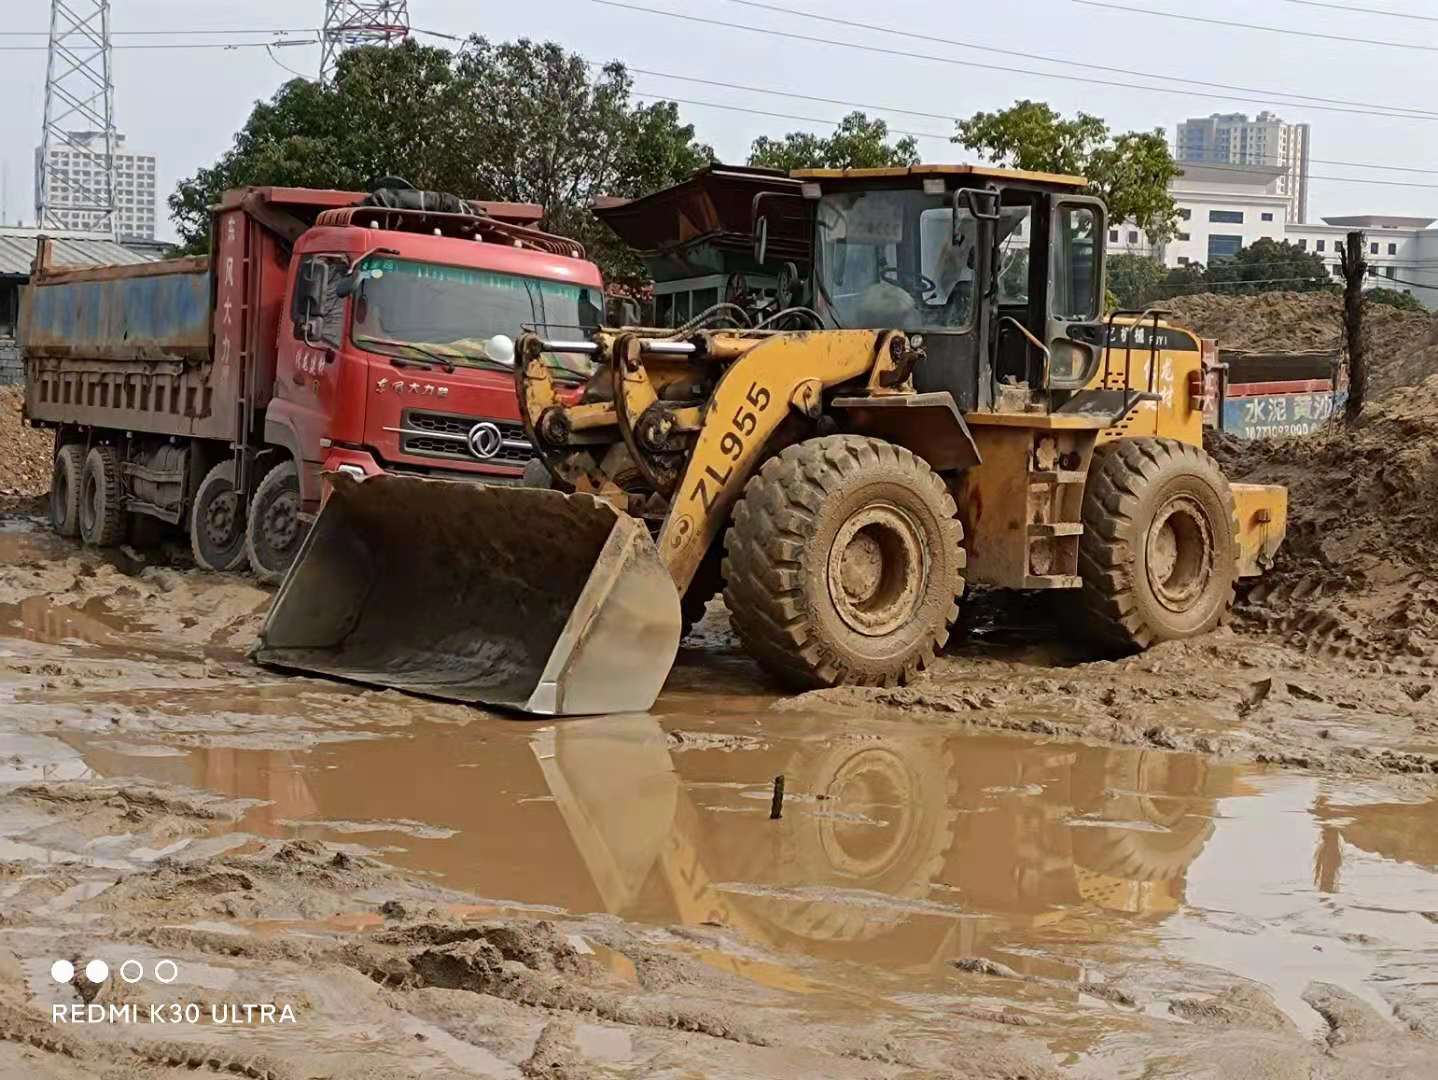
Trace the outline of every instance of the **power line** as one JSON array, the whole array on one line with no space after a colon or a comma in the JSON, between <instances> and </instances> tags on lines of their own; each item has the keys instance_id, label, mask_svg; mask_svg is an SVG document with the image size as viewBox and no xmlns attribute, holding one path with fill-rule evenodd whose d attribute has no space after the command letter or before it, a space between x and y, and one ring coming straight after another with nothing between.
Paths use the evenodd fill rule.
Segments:
<instances>
[{"instance_id":1,"label":"power line","mask_svg":"<svg viewBox=\"0 0 1438 1080\"><path fill-rule=\"evenodd\" d=\"M217 43L197 42L150 43L112 46L113 51L128 50L168 50L191 49L195 50L216 49L229 51L247 48L267 48L271 46L289 47L318 44L316 40L290 40L286 39L272 42L221 42ZM0 52L20 52L47 51L47 46L11 45L0 45Z\"/></svg>"},{"instance_id":2,"label":"power line","mask_svg":"<svg viewBox=\"0 0 1438 1080\"><path fill-rule=\"evenodd\" d=\"M1337 10L1349 13L1357 13L1370 14L1421 21L1438 22L1438 17L1386 10L1376 8L1360 7L1344 4L1324 2L1320 0L1283 0L1286 2L1304 6Z\"/></svg>"},{"instance_id":3,"label":"power line","mask_svg":"<svg viewBox=\"0 0 1438 1080\"><path fill-rule=\"evenodd\" d=\"M1161 17L1186 21L1286 35L1336 41L1348 44L1360 44L1429 52L1438 52L1438 46L1364 38L1279 27L1275 27L1133 7L1111 3L1106 0L1072 0L1072 2L1085 6L1109 9L1128 13Z\"/></svg>"},{"instance_id":4,"label":"power line","mask_svg":"<svg viewBox=\"0 0 1438 1080\"><path fill-rule=\"evenodd\" d=\"M953 115L800 93L631 66L625 63L626 69L636 74L715 87L878 112L898 113L957 123L959 118ZM1438 170L1418 167L1388 166L1326 159L1310 158L1313 162L1363 169L1377 169L1438 175ZM1177 165L1261 173L1276 166L1250 166L1176 160ZM711 102L679 102L720 109L729 108L815 123L834 124L838 121L784 114L772 114ZM892 129L895 133L952 141L949 137L929 132ZM1355 180L1360 178L1313 177L1309 179ZM604 65L596 61L587 61L591 67L599 68Z\"/></svg>"},{"instance_id":5,"label":"power line","mask_svg":"<svg viewBox=\"0 0 1438 1080\"><path fill-rule=\"evenodd\" d=\"M905 60L921 59L956 66L1013 74L1025 74L1037 77L1155 93L1164 93L1188 98L1203 97L1282 107L1294 107L1296 102L1255 102L1249 98L1192 91L1184 88L1153 86L984 63L904 50L857 43L767 28L755 27L641 6L616 0L590 0L596 4L744 32L827 45L865 52L898 57ZM1346 108L1308 103L1300 107L1321 111L1378 116L1395 119L1430 121L1438 120L1438 116L1418 115L1409 113Z\"/></svg>"},{"instance_id":6,"label":"power line","mask_svg":"<svg viewBox=\"0 0 1438 1080\"><path fill-rule=\"evenodd\" d=\"M1113 67L1062 57L1045 56L1029 52L1013 50L903 30L876 24L838 18L828 14L806 11L754 0L728 0L734 4L817 21L984 52L1111 73L1267 96L1278 96L1322 103L1406 112L1429 116L1438 116L1431 110L1301 94L1282 90L1266 90L1238 85L1204 81L1170 74L1157 74Z\"/></svg>"},{"instance_id":7,"label":"power line","mask_svg":"<svg viewBox=\"0 0 1438 1080\"><path fill-rule=\"evenodd\" d=\"M176 29L112 31L111 37L134 36L189 36L212 35L282 35L294 33L318 33L318 28L280 29L237 29L200 29L180 30ZM48 31L0 31L0 37L47 37Z\"/></svg>"}]
</instances>

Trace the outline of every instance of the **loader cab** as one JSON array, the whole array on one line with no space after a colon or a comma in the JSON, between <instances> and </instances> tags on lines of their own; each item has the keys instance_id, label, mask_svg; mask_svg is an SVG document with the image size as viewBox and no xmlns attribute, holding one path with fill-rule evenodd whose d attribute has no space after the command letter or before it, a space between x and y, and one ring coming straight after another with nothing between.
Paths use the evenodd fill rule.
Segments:
<instances>
[{"instance_id":1,"label":"loader cab","mask_svg":"<svg viewBox=\"0 0 1438 1080\"><path fill-rule=\"evenodd\" d=\"M1102 357L1105 213L1102 202L1082 194L1087 185L1083 178L969 166L918 166L888 169L806 170L794 172L813 223L813 301L826 326L853 329L897 328L922 336L928 360L913 375L918 391L949 391L962 411L1029 411L1054 409L1093 378Z\"/></svg>"}]
</instances>

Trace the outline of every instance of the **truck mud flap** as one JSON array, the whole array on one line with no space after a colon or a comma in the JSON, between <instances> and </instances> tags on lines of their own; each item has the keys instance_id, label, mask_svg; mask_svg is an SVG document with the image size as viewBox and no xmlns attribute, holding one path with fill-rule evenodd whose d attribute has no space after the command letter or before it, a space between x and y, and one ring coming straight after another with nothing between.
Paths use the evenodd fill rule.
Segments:
<instances>
[{"instance_id":1,"label":"truck mud flap","mask_svg":"<svg viewBox=\"0 0 1438 1080\"><path fill-rule=\"evenodd\" d=\"M331 473L332 491L276 596L252 657L259 663L464 702L498 706L547 715L577 715L646 710L653 704L677 653L681 621L678 593L643 523L590 496L390 475L360 479Z\"/></svg>"}]
</instances>

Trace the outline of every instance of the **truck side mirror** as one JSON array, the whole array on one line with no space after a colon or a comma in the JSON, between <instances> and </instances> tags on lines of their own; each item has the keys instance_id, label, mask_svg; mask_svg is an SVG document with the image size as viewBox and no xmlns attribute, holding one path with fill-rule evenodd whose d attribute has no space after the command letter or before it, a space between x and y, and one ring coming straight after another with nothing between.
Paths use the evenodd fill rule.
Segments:
<instances>
[{"instance_id":1,"label":"truck side mirror","mask_svg":"<svg viewBox=\"0 0 1438 1080\"><path fill-rule=\"evenodd\" d=\"M753 256L756 263L762 265L766 262L769 223L766 215L760 215L755 222L753 232Z\"/></svg>"}]
</instances>

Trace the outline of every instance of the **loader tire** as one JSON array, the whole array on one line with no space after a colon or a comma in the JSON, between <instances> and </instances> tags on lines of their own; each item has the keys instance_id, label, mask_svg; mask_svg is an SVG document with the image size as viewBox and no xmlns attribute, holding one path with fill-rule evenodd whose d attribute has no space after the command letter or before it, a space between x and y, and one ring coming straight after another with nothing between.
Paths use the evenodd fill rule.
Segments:
<instances>
[{"instance_id":1,"label":"loader tire","mask_svg":"<svg viewBox=\"0 0 1438 1080\"><path fill-rule=\"evenodd\" d=\"M245 502L243 493L237 491L235 485L235 461L227 459L213 466L200 484L192 504L190 530L192 552L196 562L202 569L217 572L230 572L238 569L245 563Z\"/></svg>"},{"instance_id":2,"label":"loader tire","mask_svg":"<svg viewBox=\"0 0 1438 1080\"><path fill-rule=\"evenodd\" d=\"M52 526L59 536L73 539L80 535L80 501L83 484L84 448L77 444L69 444L61 447L55 457L49 501L49 515Z\"/></svg>"},{"instance_id":3,"label":"loader tire","mask_svg":"<svg viewBox=\"0 0 1438 1080\"><path fill-rule=\"evenodd\" d=\"M965 557L955 503L942 479L914 453L884 441L851 434L812 439L788 448L761 466L735 507L725 542L725 598L734 628L749 653L771 673L795 689L810 689L844 684L895 685L914 679L944 645L957 615Z\"/></svg>"},{"instance_id":4,"label":"loader tire","mask_svg":"<svg viewBox=\"0 0 1438 1080\"><path fill-rule=\"evenodd\" d=\"M245 545L251 569L263 584L278 585L284 578L295 558L309 528L303 518L298 473L294 461L286 460L269 471L257 487L247 515Z\"/></svg>"},{"instance_id":5,"label":"loader tire","mask_svg":"<svg viewBox=\"0 0 1438 1080\"><path fill-rule=\"evenodd\" d=\"M80 502L80 532L84 543L99 547L112 547L124 542L127 520L124 507L119 455L112 447L96 446L90 450L84 461Z\"/></svg>"},{"instance_id":6,"label":"loader tire","mask_svg":"<svg viewBox=\"0 0 1438 1080\"><path fill-rule=\"evenodd\" d=\"M1192 637L1213 630L1232 608L1237 570L1237 513L1229 485L1216 463L1200 448L1168 439L1141 438L1121 440L1098 449L1085 488L1079 557L1081 618L1106 644L1125 651L1141 650L1163 641Z\"/></svg>"}]
</instances>

